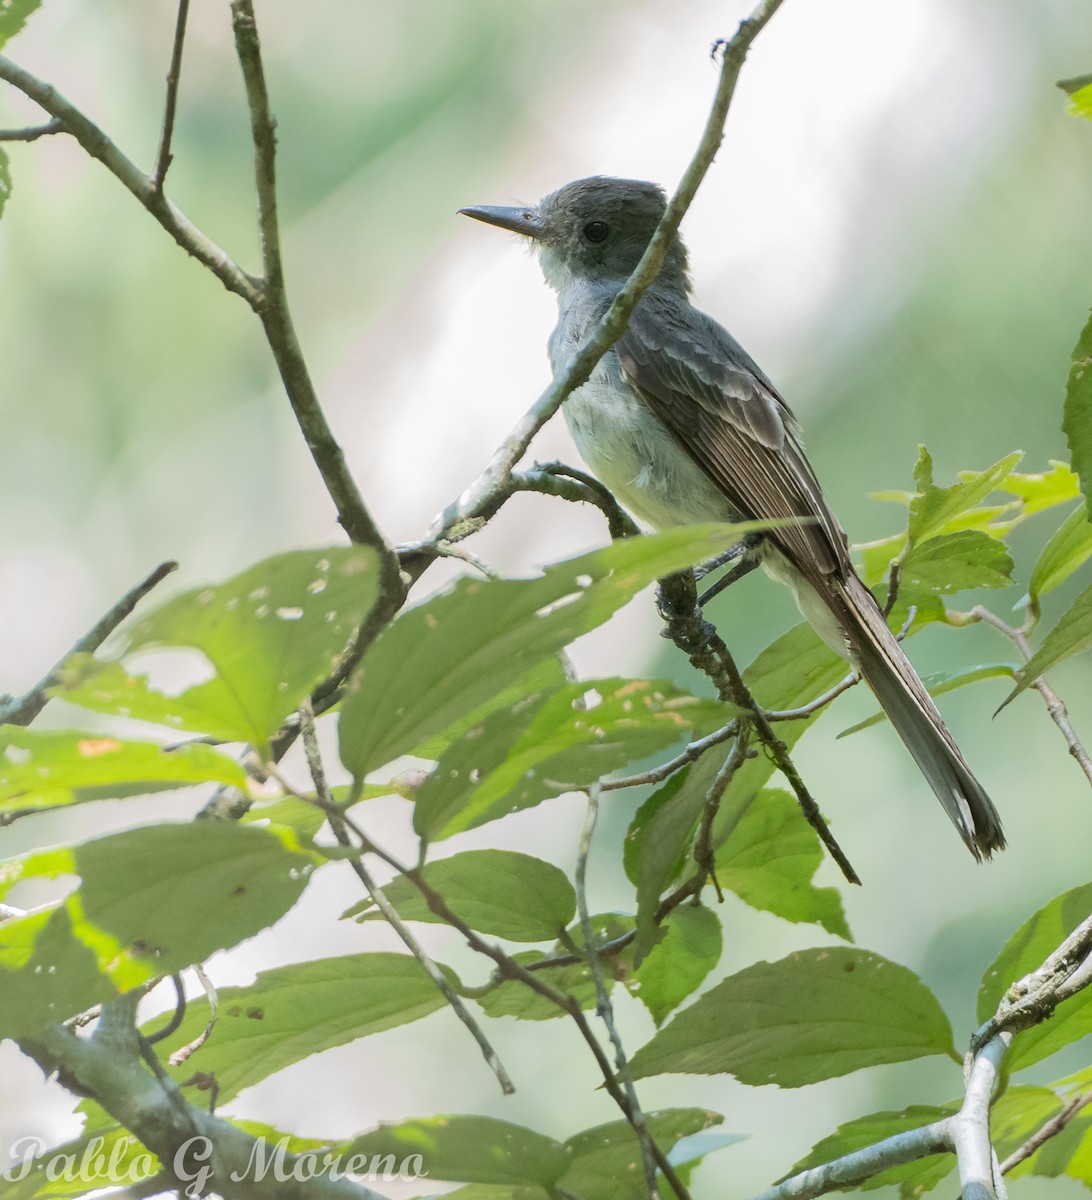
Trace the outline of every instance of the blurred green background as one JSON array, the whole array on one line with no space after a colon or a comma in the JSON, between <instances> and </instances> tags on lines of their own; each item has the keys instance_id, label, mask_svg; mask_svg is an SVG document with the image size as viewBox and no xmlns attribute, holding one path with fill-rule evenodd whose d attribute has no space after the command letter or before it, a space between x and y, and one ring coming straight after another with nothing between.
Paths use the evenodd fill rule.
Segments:
<instances>
[{"instance_id":1,"label":"blurred green background","mask_svg":"<svg viewBox=\"0 0 1092 1200\"><path fill-rule=\"evenodd\" d=\"M772 375L801 418L814 464L854 541L894 532L903 514L867 494L909 485L918 442L932 449L940 483L1023 448L1029 472L1066 453L1059 426L1068 357L1092 297L1092 127L1068 116L1054 80L1092 70L1092 10L1086 0L788 1L745 66L723 148L685 224L699 303L728 325ZM264 1L257 11L279 130L284 232L293 310L325 407L367 500L392 539L412 540L469 481L548 379L544 348L554 307L533 263L509 239L454 216L462 205L532 200L573 177L606 172L676 182L695 145L717 77L707 49L745 13L738 3L550 0L420 0L412 6L361 0ZM250 312L178 249L105 171L64 138L10 147L15 188L0 233L0 690L23 691L127 588L162 558L180 559L182 586L232 572L279 548L338 541L338 530ZM997 682L949 698L944 712L1004 814L1011 847L995 865L975 869L891 732L881 727L840 743L832 735L872 710L866 695L848 695L801 745L798 760L866 884L845 898L858 943L918 969L948 1007L960 1046L973 1027L975 983L1016 924L1060 890L1089 880L1092 799L1034 693L990 721L1005 689ZM567 1025L499 1022L496 1042L521 1091L504 1101L463 1030L442 1014L286 1072L243 1096L231 1109L306 1135L344 1135L380 1120L443 1111L485 1111L562 1136L615 1116ZM175 9L161 0L48 0L7 53L60 87L145 168L154 160ZM708 1104L749 1139L712 1157L696 1178L696 1196L743 1196L763 1188L839 1121L876 1108L945 1100L961 1090L955 1065L925 1062L865 1073L798 1092L743 1088L730 1079L666 1077L642 1085L645 1105ZM168 195L243 265L257 266L247 124L225 3L193 4ZM352 882L329 869L283 926L212 965L218 983L236 982L268 962L394 944L383 934L330 920L357 897ZM603 540L595 515L536 498L519 498L472 547L496 567L523 571ZM66 1098L8 1045L0 1047L0 1131L62 1137L76 1129ZM682 673L660 644L647 598L576 650L584 673ZM797 618L788 596L754 576L719 603L717 622L743 661ZM570 869L581 808L571 797L457 840L458 845L528 846ZM822 938L756 914L728 900L723 973ZM0 853L144 819L150 810L104 806L0 831ZM922 670L1012 657L992 633L930 630L911 650ZM616 798L603 825L594 909L633 903L612 862L636 801ZM1078 729L1092 735L1089 662L1074 659L1054 679ZM397 847L409 828L403 804L380 802L366 820ZM1020 580L1060 513L1030 521L1017 537ZM472 980L485 977L454 939L430 928L425 941ZM539 459L576 456L559 421L533 447ZM622 1028L634 1046L652 1031L638 1004L620 999ZM0 124L36 123L38 113L0 88ZM1077 1195L1076 1186L1032 1180L1013 1185L1016 1197ZM1045 1081L1088 1063L1079 1050L1032 1076ZM164 816L192 813L199 799L157 800ZM1019 590L984 598L1006 616ZM1076 585L1051 597L1048 620L1073 596Z\"/></svg>"}]
</instances>

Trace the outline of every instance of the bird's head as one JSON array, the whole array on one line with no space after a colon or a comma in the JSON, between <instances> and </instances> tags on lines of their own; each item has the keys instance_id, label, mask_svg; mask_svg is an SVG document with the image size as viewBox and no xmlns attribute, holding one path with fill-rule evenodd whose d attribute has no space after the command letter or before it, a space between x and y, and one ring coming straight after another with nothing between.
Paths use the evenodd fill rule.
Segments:
<instances>
[{"instance_id":1,"label":"bird's head","mask_svg":"<svg viewBox=\"0 0 1092 1200\"><path fill-rule=\"evenodd\" d=\"M539 255L546 281L559 292L575 280L621 284L634 270L666 209L666 197L662 187L650 182L596 176L569 183L532 206L485 206L460 209L462 214L527 237ZM687 254L677 235L671 243L657 282L687 288Z\"/></svg>"}]
</instances>

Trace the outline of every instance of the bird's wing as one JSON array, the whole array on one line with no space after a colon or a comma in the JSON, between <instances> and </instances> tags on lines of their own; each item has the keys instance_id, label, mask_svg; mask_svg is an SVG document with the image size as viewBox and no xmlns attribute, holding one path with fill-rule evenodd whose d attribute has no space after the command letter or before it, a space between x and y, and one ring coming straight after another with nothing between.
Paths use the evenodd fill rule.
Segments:
<instances>
[{"instance_id":1,"label":"bird's wing","mask_svg":"<svg viewBox=\"0 0 1092 1200\"><path fill-rule=\"evenodd\" d=\"M772 530L767 536L805 576L816 582L836 571L839 575L850 569L846 537L825 499L801 445L794 417L770 381L724 328L684 302L661 299L654 293L642 299L615 348L626 379L658 418L673 431L686 451L745 519L801 518L801 523Z\"/></svg>"}]
</instances>

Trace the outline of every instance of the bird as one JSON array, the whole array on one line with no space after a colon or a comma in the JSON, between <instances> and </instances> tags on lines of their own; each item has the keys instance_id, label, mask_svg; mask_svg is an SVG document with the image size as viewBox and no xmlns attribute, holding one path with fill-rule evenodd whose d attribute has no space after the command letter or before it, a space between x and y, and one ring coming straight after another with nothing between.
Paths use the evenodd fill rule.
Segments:
<instances>
[{"instance_id":1,"label":"bird","mask_svg":"<svg viewBox=\"0 0 1092 1200\"><path fill-rule=\"evenodd\" d=\"M987 859L1006 845L999 814L971 769L851 559L847 535L826 500L804 449L799 423L771 380L724 327L692 304L688 252L677 234L669 244L659 274L638 300L624 333L562 405L566 421L584 462L625 508L653 530L703 522L777 519L786 522L763 533L755 553L766 574L792 590L802 615L835 652L848 661L868 684L976 861ZM466 207L459 213L522 236L536 252L546 283L557 293L558 319L547 346L555 375L588 338L643 255L665 211L668 198L660 185L646 181L597 176L569 182L534 205Z\"/></svg>"}]
</instances>

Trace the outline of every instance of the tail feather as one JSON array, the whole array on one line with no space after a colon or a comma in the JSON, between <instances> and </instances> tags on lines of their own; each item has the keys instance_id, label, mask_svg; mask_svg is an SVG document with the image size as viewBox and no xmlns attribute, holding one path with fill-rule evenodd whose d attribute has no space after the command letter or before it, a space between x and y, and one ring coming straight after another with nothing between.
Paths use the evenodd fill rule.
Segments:
<instances>
[{"instance_id":1,"label":"tail feather","mask_svg":"<svg viewBox=\"0 0 1092 1200\"><path fill-rule=\"evenodd\" d=\"M837 586L831 607L846 636L849 653L976 860L989 859L993 852L1004 848L1005 840L998 812L966 762L927 691L888 626L872 594L857 576L852 574Z\"/></svg>"}]
</instances>

